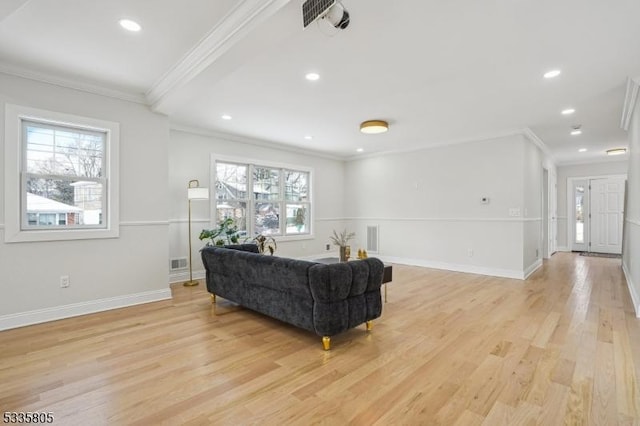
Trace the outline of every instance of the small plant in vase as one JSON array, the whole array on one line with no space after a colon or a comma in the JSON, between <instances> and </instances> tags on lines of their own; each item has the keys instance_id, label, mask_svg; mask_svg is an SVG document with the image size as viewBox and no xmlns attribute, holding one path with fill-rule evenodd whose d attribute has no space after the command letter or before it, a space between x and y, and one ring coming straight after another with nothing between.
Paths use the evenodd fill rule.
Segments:
<instances>
[{"instance_id":1,"label":"small plant in vase","mask_svg":"<svg viewBox=\"0 0 640 426\"><path fill-rule=\"evenodd\" d=\"M271 236L267 236L260 234L253 239L258 247L258 251L262 254L268 253L272 255L276 252L277 246L275 239Z\"/></svg>"},{"instance_id":2,"label":"small plant in vase","mask_svg":"<svg viewBox=\"0 0 640 426\"><path fill-rule=\"evenodd\" d=\"M348 232L346 229L339 233L334 230L333 235L329 237L333 244L339 246L340 252L340 262L345 262L349 260L350 254L350 248L347 242L355 237L355 232Z\"/></svg>"}]
</instances>

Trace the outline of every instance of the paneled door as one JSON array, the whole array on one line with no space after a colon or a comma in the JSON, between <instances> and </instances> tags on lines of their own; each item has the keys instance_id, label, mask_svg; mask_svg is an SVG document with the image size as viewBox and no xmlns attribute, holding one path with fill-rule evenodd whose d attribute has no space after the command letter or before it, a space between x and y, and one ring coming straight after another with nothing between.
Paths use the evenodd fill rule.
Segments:
<instances>
[{"instance_id":1,"label":"paneled door","mask_svg":"<svg viewBox=\"0 0 640 426\"><path fill-rule=\"evenodd\" d=\"M622 250L622 238L625 178L605 178L603 179L592 179L590 182L591 189L590 194L590 244L589 251L601 253L605 253L620 254Z\"/></svg>"}]
</instances>

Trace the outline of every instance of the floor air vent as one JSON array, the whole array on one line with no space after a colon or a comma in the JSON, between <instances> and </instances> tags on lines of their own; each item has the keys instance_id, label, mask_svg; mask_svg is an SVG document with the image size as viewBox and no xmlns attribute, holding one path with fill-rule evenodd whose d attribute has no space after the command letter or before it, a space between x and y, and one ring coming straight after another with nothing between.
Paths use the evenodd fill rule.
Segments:
<instances>
[{"instance_id":1,"label":"floor air vent","mask_svg":"<svg viewBox=\"0 0 640 426\"><path fill-rule=\"evenodd\" d=\"M186 269L188 266L188 262L186 257L182 258L175 258L170 260L170 270L172 271Z\"/></svg>"},{"instance_id":2,"label":"floor air vent","mask_svg":"<svg viewBox=\"0 0 640 426\"><path fill-rule=\"evenodd\" d=\"M367 252L373 253L377 253L379 250L379 243L378 236L379 226L367 226L367 233L366 248Z\"/></svg>"}]
</instances>

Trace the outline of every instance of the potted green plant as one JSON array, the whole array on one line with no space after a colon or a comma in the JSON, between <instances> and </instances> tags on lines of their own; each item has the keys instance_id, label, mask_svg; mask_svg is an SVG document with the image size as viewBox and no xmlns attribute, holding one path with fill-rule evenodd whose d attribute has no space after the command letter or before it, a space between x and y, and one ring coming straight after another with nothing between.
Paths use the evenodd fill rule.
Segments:
<instances>
[{"instance_id":1,"label":"potted green plant","mask_svg":"<svg viewBox=\"0 0 640 426\"><path fill-rule=\"evenodd\" d=\"M339 233L334 230L333 235L329 237L333 244L339 246L340 252L340 262L345 262L349 259L350 252L348 244L348 241L355 237L355 232L348 232L346 229Z\"/></svg>"},{"instance_id":2,"label":"potted green plant","mask_svg":"<svg viewBox=\"0 0 640 426\"><path fill-rule=\"evenodd\" d=\"M226 244L238 244L240 236L238 227L232 218L228 218L219 223L218 227L214 229L203 229L199 236L199 240L210 240L205 244L208 246L216 245L217 246L222 246Z\"/></svg>"}]
</instances>

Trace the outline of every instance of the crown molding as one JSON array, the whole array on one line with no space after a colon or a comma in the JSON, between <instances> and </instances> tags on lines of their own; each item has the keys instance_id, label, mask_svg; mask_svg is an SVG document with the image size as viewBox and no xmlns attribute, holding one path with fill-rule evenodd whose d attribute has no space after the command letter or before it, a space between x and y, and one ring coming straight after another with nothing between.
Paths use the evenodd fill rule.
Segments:
<instances>
[{"instance_id":1,"label":"crown molding","mask_svg":"<svg viewBox=\"0 0 640 426\"><path fill-rule=\"evenodd\" d=\"M551 153L549 149L539 137L528 127L523 129L512 129L476 137L455 139L419 147L414 147L405 149L391 150L366 154L356 155L352 155L345 157L345 161L353 161L396 154L418 152L442 147L493 140L513 136L525 136L531 142L540 148L554 165L556 161L555 158Z\"/></svg>"},{"instance_id":2,"label":"crown molding","mask_svg":"<svg viewBox=\"0 0 640 426\"><path fill-rule=\"evenodd\" d=\"M638 99L638 95L640 90L640 76L633 78L627 78L627 87L623 107L623 111L620 125L623 130L628 131L634 109Z\"/></svg>"},{"instance_id":3,"label":"crown molding","mask_svg":"<svg viewBox=\"0 0 640 426\"><path fill-rule=\"evenodd\" d=\"M558 163L548 147L530 128L526 127L526 128L522 129L522 134L530 140L534 144L541 149L544 154L548 157L553 164Z\"/></svg>"},{"instance_id":4,"label":"crown molding","mask_svg":"<svg viewBox=\"0 0 640 426\"><path fill-rule=\"evenodd\" d=\"M147 101L154 109L174 90L184 85L193 79L225 53L235 44L266 19L292 0L244 0L229 12L219 23L167 72L157 80L146 94Z\"/></svg>"},{"instance_id":5,"label":"crown molding","mask_svg":"<svg viewBox=\"0 0 640 426\"><path fill-rule=\"evenodd\" d=\"M0 23L5 19L21 9L30 0L6 0L0 3Z\"/></svg>"},{"instance_id":6,"label":"crown molding","mask_svg":"<svg viewBox=\"0 0 640 426\"><path fill-rule=\"evenodd\" d=\"M513 129L474 137L453 139L442 142L433 143L426 146L416 146L403 149L400 149L381 151L370 153L350 155L343 158L346 161L355 161L364 159L380 157L389 155L409 153L417 152L456 145L479 142L513 136L517 136L522 135L522 130L517 129Z\"/></svg>"},{"instance_id":7,"label":"crown molding","mask_svg":"<svg viewBox=\"0 0 640 426\"><path fill-rule=\"evenodd\" d=\"M142 93L134 93L119 89L108 88L97 84L84 82L65 77L50 74L0 62L0 73L58 86L103 96L140 104L147 105L146 99Z\"/></svg>"},{"instance_id":8,"label":"crown molding","mask_svg":"<svg viewBox=\"0 0 640 426\"><path fill-rule=\"evenodd\" d=\"M620 162L621 163L627 163L628 154L623 154L625 155L616 156L617 158L608 157L607 159L590 159L578 160L562 162L557 163L558 167L578 165L588 165L607 164Z\"/></svg>"},{"instance_id":9,"label":"crown molding","mask_svg":"<svg viewBox=\"0 0 640 426\"><path fill-rule=\"evenodd\" d=\"M215 138L267 148L280 150L297 154L302 154L335 161L346 161L342 157L308 149L299 148L278 142L258 139L240 135L220 132L181 124L170 121L170 130L178 131L202 136Z\"/></svg>"}]
</instances>

